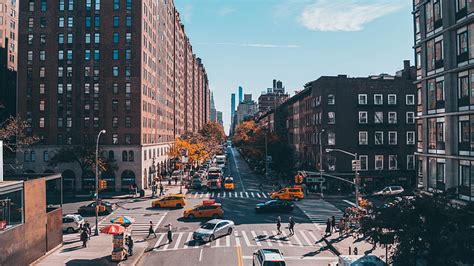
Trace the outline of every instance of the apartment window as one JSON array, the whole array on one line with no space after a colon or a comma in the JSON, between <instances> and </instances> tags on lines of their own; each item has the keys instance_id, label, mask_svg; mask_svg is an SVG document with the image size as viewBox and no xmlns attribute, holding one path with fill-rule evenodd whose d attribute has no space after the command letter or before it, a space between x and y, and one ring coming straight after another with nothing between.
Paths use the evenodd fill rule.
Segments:
<instances>
[{"instance_id":1,"label":"apartment window","mask_svg":"<svg viewBox=\"0 0 474 266\"><path fill-rule=\"evenodd\" d=\"M126 0L126 8L127 10L131 10L132 6L132 0Z\"/></svg>"},{"instance_id":2,"label":"apartment window","mask_svg":"<svg viewBox=\"0 0 474 266\"><path fill-rule=\"evenodd\" d=\"M414 124L415 120L415 117L414 112L407 112L406 115L406 123L409 124Z\"/></svg>"},{"instance_id":3,"label":"apartment window","mask_svg":"<svg viewBox=\"0 0 474 266\"><path fill-rule=\"evenodd\" d=\"M58 20L58 26L59 28L63 28L65 24L65 20L64 17L59 17Z\"/></svg>"},{"instance_id":4,"label":"apartment window","mask_svg":"<svg viewBox=\"0 0 474 266\"><path fill-rule=\"evenodd\" d=\"M374 137L375 135L375 145L383 145L383 132L381 131L376 131Z\"/></svg>"},{"instance_id":5,"label":"apartment window","mask_svg":"<svg viewBox=\"0 0 474 266\"><path fill-rule=\"evenodd\" d=\"M101 0L95 0L95 10L98 10L96 11L100 10Z\"/></svg>"},{"instance_id":6,"label":"apartment window","mask_svg":"<svg viewBox=\"0 0 474 266\"><path fill-rule=\"evenodd\" d=\"M68 33L67 36L67 42L68 44L72 44L73 42L73 34L72 33Z\"/></svg>"},{"instance_id":7,"label":"apartment window","mask_svg":"<svg viewBox=\"0 0 474 266\"><path fill-rule=\"evenodd\" d=\"M119 67L118 66L114 66L113 69L113 75L114 77L118 77L119 75Z\"/></svg>"},{"instance_id":8,"label":"apartment window","mask_svg":"<svg viewBox=\"0 0 474 266\"><path fill-rule=\"evenodd\" d=\"M360 170L363 171L364 171L368 170L368 156L366 155L359 155L360 165Z\"/></svg>"},{"instance_id":9,"label":"apartment window","mask_svg":"<svg viewBox=\"0 0 474 266\"><path fill-rule=\"evenodd\" d=\"M46 35L44 34L40 34L40 44L42 45L46 44Z\"/></svg>"},{"instance_id":10,"label":"apartment window","mask_svg":"<svg viewBox=\"0 0 474 266\"><path fill-rule=\"evenodd\" d=\"M125 127L127 128L131 128L131 117L127 116L126 118L125 116Z\"/></svg>"},{"instance_id":11,"label":"apartment window","mask_svg":"<svg viewBox=\"0 0 474 266\"><path fill-rule=\"evenodd\" d=\"M63 128L64 124L63 126L63 118L62 117L58 117L57 120L57 127L59 128Z\"/></svg>"},{"instance_id":12,"label":"apartment window","mask_svg":"<svg viewBox=\"0 0 474 266\"><path fill-rule=\"evenodd\" d=\"M58 50L58 59L59 61L64 60L64 51L62 50Z\"/></svg>"},{"instance_id":13,"label":"apartment window","mask_svg":"<svg viewBox=\"0 0 474 266\"><path fill-rule=\"evenodd\" d=\"M458 175L459 195L461 199L470 200L474 197L474 162L472 161L463 160L459 161L459 171Z\"/></svg>"},{"instance_id":14,"label":"apartment window","mask_svg":"<svg viewBox=\"0 0 474 266\"><path fill-rule=\"evenodd\" d=\"M86 49L84 53L85 57L85 60L90 60L91 58L91 50L87 49L87 51Z\"/></svg>"},{"instance_id":15,"label":"apartment window","mask_svg":"<svg viewBox=\"0 0 474 266\"><path fill-rule=\"evenodd\" d=\"M333 94L329 94L327 100L328 98L328 105L334 105L335 103L335 96Z\"/></svg>"},{"instance_id":16,"label":"apartment window","mask_svg":"<svg viewBox=\"0 0 474 266\"><path fill-rule=\"evenodd\" d=\"M127 162L128 160L128 155L127 151L123 151L122 154L122 160L123 162Z\"/></svg>"},{"instance_id":17,"label":"apartment window","mask_svg":"<svg viewBox=\"0 0 474 266\"><path fill-rule=\"evenodd\" d=\"M415 100L414 100L415 98L413 94L409 94L407 95L406 96L406 105L413 105L415 104Z\"/></svg>"},{"instance_id":18,"label":"apartment window","mask_svg":"<svg viewBox=\"0 0 474 266\"><path fill-rule=\"evenodd\" d=\"M359 124L367 124L367 112L365 111L359 111L358 115L359 119Z\"/></svg>"},{"instance_id":19,"label":"apartment window","mask_svg":"<svg viewBox=\"0 0 474 266\"><path fill-rule=\"evenodd\" d=\"M366 131L359 131L359 145L368 145L368 132Z\"/></svg>"},{"instance_id":20,"label":"apartment window","mask_svg":"<svg viewBox=\"0 0 474 266\"><path fill-rule=\"evenodd\" d=\"M119 139L118 134L113 134L112 139L112 143L115 144L119 144Z\"/></svg>"},{"instance_id":21,"label":"apartment window","mask_svg":"<svg viewBox=\"0 0 474 266\"><path fill-rule=\"evenodd\" d=\"M397 145L397 132L395 131L391 131L388 133L389 139L389 145Z\"/></svg>"},{"instance_id":22,"label":"apartment window","mask_svg":"<svg viewBox=\"0 0 474 266\"><path fill-rule=\"evenodd\" d=\"M114 49L113 52L113 60L118 60L119 58L119 50L118 49Z\"/></svg>"},{"instance_id":23,"label":"apartment window","mask_svg":"<svg viewBox=\"0 0 474 266\"><path fill-rule=\"evenodd\" d=\"M119 84L115 83L114 82L113 87L112 89L114 94L118 94L119 90L118 89L118 85Z\"/></svg>"},{"instance_id":24,"label":"apartment window","mask_svg":"<svg viewBox=\"0 0 474 266\"><path fill-rule=\"evenodd\" d=\"M88 100L84 100L84 109L85 111L89 111L91 109L90 106L90 101Z\"/></svg>"},{"instance_id":25,"label":"apartment window","mask_svg":"<svg viewBox=\"0 0 474 266\"><path fill-rule=\"evenodd\" d=\"M43 151L43 160L44 162L48 162L49 160L49 152L47 151Z\"/></svg>"},{"instance_id":26,"label":"apartment window","mask_svg":"<svg viewBox=\"0 0 474 266\"><path fill-rule=\"evenodd\" d=\"M473 152L474 150L474 115L468 115L464 116L459 116L459 134L458 136L459 150L461 153L466 152ZM470 153L465 153L466 156Z\"/></svg>"},{"instance_id":27,"label":"apartment window","mask_svg":"<svg viewBox=\"0 0 474 266\"><path fill-rule=\"evenodd\" d=\"M427 85L428 106L428 110L432 110L442 108L444 108L444 82L445 81L441 80L436 81L435 79L431 79L433 80L428 80Z\"/></svg>"},{"instance_id":28,"label":"apartment window","mask_svg":"<svg viewBox=\"0 0 474 266\"><path fill-rule=\"evenodd\" d=\"M66 0L59 0L59 11L64 11L65 9L65 5L64 1Z\"/></svg>"},{"instance_id":29,"label":"apartment window","mask_svg":"<svg viewBox=\"0 0 474 266\"><path fill-rule=\"evenodd\" d=\"M397 159L397 155L389 155L389 170L397 170L398 166Z\"/></svg>"},{"instance_id":30,"label":"apartment window","mask_svg":"<svg viewBox=\"0 0 474 266\"><path fill-rule=\"evenodd\" d=\"M382 105L383 103L383 95L381 94L375 94L374 97L374 104L377 105Z\"/></svg>"},{"instance_id":31,"label":"apartment window","mask_svg":"<svg viewBox=\"0 0 474 266\"><path fill-rule=\"evenodd\" d=\"M388 112L388 123L391 124L396 124L397 122L397 113L395 112Z\"/></svg>"},{"instance_id":32,"label":"apartment window","mask_svg":"<svg viewBox=\"0 0 474 266\"><path fill-rule=\"evenodd\" d=\"M358 104L361 105L366 105L367 103L367 94L358 94Z\"/></svg>"},{"instance_id":33,"label":"apartment window","mask_svg":"<svg viewBox=\"0 0 474 266\"><path fill-rule=\"evenodd\" d=\"M118 109L118 100L114 99L112 101L112 109L113 111L117 111Z\"/></svg>"},{"instance_id":34,"label":"apartment window","mask_svg":"<svg viewBox=\"0 0 474 266\"><path fill-rule=\"evenodd\" d=\"M132 34L130 33L126 33L126 38L125 39L126 43L131 43L131 38Z\"/></svg>"},{"instance_id":35,"label":"apartment window","mask_svg":"<svg viewBox=\"0 0 474 266\"><path fill-rule=\"evenodd\" d=\"M74 0L69 0L68 3L68 9L69 11L73 11L74 9Z\"/></svg>"},{"instance_id":36,"label":"apartment window","mask_svg":"<svg viewBox=\"0 0 474 266\"><path fill-rule=\"evenodd\" d=\"M99 109L99 101L98 100L94 100L93 103L93 107L94 111L98 111Z\"/></svg>"},{"instance_id":37,"label":"apartment window","mask_svg":"<svg viewBox=\"0 0 474 266\"><path fill-rule=\"evenodd\" d=\"M431 118L429 119L428 120L428 139L429 137L428 145L428 149L433 150L444 150L445 148L445 142L444 121L439 120L436 118Z\"/></svg>"},{"instance_id":38,"label":"apartment window","mask_svg":"<svg viewBox=\"0 0 474 266\"><path fill-rule=\"evenodd\" d=\"M328 132L328 145L336 145L336 140L335 133L333 132Z\"/></svg>"},{"instance_id":39,"label":"apartment window","mask_svg":"<svg viewBox=\"0 0 474 266\"><path fill-rule=\"evenodd\" d=\"M34 0L29 0L29 10L30 12L34 12L35 6Z\"/></svg>"},{"instance_id":40,"label":"apartment window","mask_svg":"<svg viewBox=\"0 0 474 266\"><path fill-rule=\"evenodd\" d=\"M40 67L39 74L40 78L44 78L45 76L45 67Z\"/></svg>"},{"instance_id":41,"label":"apartment window","mask_svg":"<svg viewBox=\"0 0 474 266\"><path fill-rule=\"evenodd\" d=\"M45 92L45 84L40 84L39 87L39 92L40 94L44 94Z\"/></svg>"},{"instance_id":42,"label":"apartment window","mask_svg":"<svg viewBox=\"0 0 474 266\"><path fill-rule=\"evenodd\" d=\"M116 117L113 117L112 125L115 129L116 128L118 127L118 117L114 116Z\"/></svg>"},{"instance_id":43,"label":"apartment window","mask_svg":"<svg viewBox=\"0 0 474 266\"><path fill-rule=\"evenodd\" d=\"M94 60L96 61L100 60L100 51L101 50L97 49L95 50L94 51Z\"/></svg>"},{"instance_id":44,"label":"apartment window","mask_svg":"<svg viewBox=\"0 0 474 266\"><path fill-rule=\"evenodd\" d=\"M72 77L73 73L72 67L67 67L66 72L66 76L68 77Z\"/></svg>"},{"instance_id":45,"label":"apartment window","mask_svg":"<svg viewBox=\"0 0 474 266\"><path fill-rule=\"evenodd\" d=\"M116 44L119 42L119 33L115 32L113 34L113 43Z\"/></svg>"},{"instance_id":46,"label":"apartment window","mask_svg":"<svg viewBox=\"0 0 474 266\"><path fill-rule=\"evenodd\" d=\"M66 54L67 58L68 62L69 61L73 60L73 51L72 50L68 50Z\"/></svg>"},{"instance_id":47,"label":"apartment window","mask_svg":"<svg viewBox=\"0 0 474 266\"><path fill-rule=\"evenodd\" d=\"M383 155L375 155L375 170L383 170Z\"/></svg>"},{"instance_id":48,"label":"apartment window","mask_svg":"<svg viewBox=\"0 0 474 266\"><path fill-rule=\"evenodd\" d=\"M445 164L443 159L430 158L428 161L428 186L431 188L435 189L444 190L445 188Z\"/></svg>"},{"instance_id":49,"label":"apartment window","mask_svg":"<svg viewBox=\"0 0 474 266\"><path fill-rule=\"evenodd\" d=\"M91 18L90 16L86 16L85 19L85 26L86 28L90 28L92 23L91 22Z\"/></svg>"},{"instance_id":50,"label":"apartment window","mask_svg":"<svg viewBox=\"0 0 474 266\"><path fill-rule=\"evenodd\" d=\"M68 17L68 28L73 28L74 24L74 18L72 17Z\"/></svg>"},{"instance_id":51,"label":"apartment window","mask_svg":"<svg viewBox=\"0 0 474 266\"><path fill-rule=\"evenodd\" d=\"M120 0L113 0L113 9L115 10L119 10L120 6Z\"/></svg>"},{"instance_id":52,"label":"apartment window","mask_svg":"<svg viewBox=\"0 0 474 266\"><path fill-rule=\"evenodd\" d=\"M58 84L57 89L57 93L59 94L63 94L63 84Z\"/></svg>"},{"instance_id":53,"label":"apartment window","mask_svg":"<svg viewBox=\"0 0 474 266\"><path fill-rule=\"evenodd\" d=\"M45 126L45 118L44 117L40 117L39 120L39 126L40 128L44 128Z\"/></svg>"},{"instance_id":54,"label":"apartment window","mask_svg":"<svg viewBox=\"0 0 474 266\"><path fill-rule=\"evenodd\" d=\"M28 63L29 61L31 63L33 60L33 51L28 51L27 56Z\"/></svg>"},{"instance_id":55,"label":"apartment window","mask_svg":"<svg viewBox=\"0 0 474 266\"><path fill-rule=\"evenodd\" d=\"M92 3L91 5L92 0L86 0L85 3L86 11L90 11L91 9Z\"/></svg>"},{"instance_id":56,"label":"apartment window","mask_svg":"<svg viewBox=\"0 0 474 266\"><path fill-rule=\"evenodd\" d=\"M328 112L328 124L335 124L335 112Z\"/></svg>"},{"instance_id":57,"label":"apartment window","mask_svg":"<svg viewBox=\"0 0 474 266\"><path fill-rule=\"evenodd\" d=\"M425 11L426 27L426 31L429 32L433 31L434 29L434 20L433 7L431 3L430 3L426 5L425 6Z\"/></svg>"},{"instance_id":58,"label":"apartment window","mask_svg":"<svg viewBox=\"0 0 474 266\"><path fill-rule=\"evenodd\" d=\"M127 144L131 144L131 134L125 134L125 143Z\"/></svg>"},{"instance_id":59,"label":"apartment window","mask_svg":"<svg viewBox=\"0 0 474 266\"><path fill-rule=\"evenodd\" d=\"M85 36L85 44L90 44L91 42L91 34L90 33L86 33Z\"/></svg>"},{"instance_id":60,"label":"apartment window","mask_svg":"<svg viewBox=\"0 0 474 266\"><path fill-rule=\"evenodd\" d=\"M100 42L100 33L95 33L94 36L94 42L95 44L99 44Z\"/></svg>"},{"instance_id":61,"label":"apartment window","mask_svg":"<svg viewBox=\"0 0 474 266\"><path fill-rule=\"evenodd\" d=\"M388 97L388 104L391 105L396 105L397 103L396 99L396 95L394 94L389 94Z\"/></svg>"},{"instance_id":62,"label":"apartment window","mask_svg":"<svg viewBox=\"0 0 474 266\"><path fill-rule=\"evenodd\" d=\"M132 19L131 16L127 16L126 19L126 27L131 27L132 23Z\"/></svg>"},{"instance_id":63,"label":"apartment window","mask_svg":"<svg viewBox=\"0 0 474 266\"><path fill-rule=\"evenodd\" d=\"M34 26L34 18L28 18L28 26L29 28L33 28Z\"/></svg>"},{"instance_id":64,"label":"apartment window","mask_svg":"<svg viewBox=\"0 0 474 266\"><path fill-rule=\"evenodd\" d=\"M125 75L126 77L130 77L131 75L131 67L127 66L125 69Z\"/></svg>"},{"instance_id":65,"label":"apartment window","mask_svg":"<svg viewBox=\"0 0 474 266\"><path fill-rule=\"evenodd\" d=\"M118 16L114 16L113 19L113 27L119 27L119 17Z\"/></svg>"},{"instance_id":66,"label":"apartment window","mask_svg":"<svg viewBox=\"0 0 474 266\"><path fill-rule=\"evenodd\" d=\"M94 18L94 27L96 28L100 27L101 22L100 17L101 16L96 15Z\"/></svg>"},{"instance_id":67,"label":"apartment window","mask_svg":"<svg viewBox=\"0 0 474 266\"><path fill-rule=\"evenodd\" d=\"M131 91L131 85L130 83L126 83L125 86L125 91L126 97L130 97Z\"/></svg>"},{"instance_id":68,"label":"apartment window","mask_svg":"<svg viewBox=\"0 0 474 266\"><path fill-rule=\"evenodd\" d=\"M131 109L131 101L130 99L126 99L125 102L125 109L126 111L130 111Z\"/></svg>"},{"instance_id":69,"label":"apartment window","mask_svg":"<svg viewBox=\"0 0 474 266\"><path fill-rule=\"evenodd\" d=\"M467 28L464 28L460 31L458 31L457 36L457 50L458 56L469 53L468 52L468 33ZM464 61L466 60L461 60Z\"/></svg>"},{"instance_id":70,"label":"apartment window","mask_svg":"<svg viewBox=\"0 0 474 266\"><path fill-rule=\"evenodd\" d=\"M40 100L39 105L39 109L40 111L44 111L45 109L45 101L44 100Z\"/></svg>"},{"instance_id":71,"label":"apartment window","mask_svg":"<svg viewBox=\"0 0 474 266\"><path fill-rule=\"evenodd\" d=\"M374 123L383 123L383 112L375 112L374 115Z\"/></svg>"},{"instance_id":72,"label":"apartment window","mask_svg":"<svg viewBox=\"0 0 474 266\"><path fill-rule=\"evenodd\" d=\"M94 117L93 122L93 126L94 128L98 128L100 126L99 119L98 117Z\"/></svg>"},{"instance_id":73,"label":"apartment window","mask_svg":"<svg viewBox=\"0 0 474 266\"><path fill-rule=\"evenodd\" d=\"M66 126L68 127L66 128L71 128L72 126L72 118L71 117L67 117L66 122L67 122Z\"/></svg>"},{"instance_id":74,"label":"apartment window","mask_svg":"<svg viewBox=\"0 0 474 266\"><path fill-rule=\"evenodd\" d=\"M126 49L128 50L125 51L125 58L126 60L130 60L131 58L131 50Z\"/></svg>"},{"instance_id":75,"label":"apartment window","mask_svg":"<svg viewBox=\"0 0 474 266\"><path fill-rule=\"evenodd\" d=\"M407 155L407 170L414 170L415 168L415 155Z\"/></svg>"},{"instance_id":76,"label":"apartment window","mask_svg":"<svg viewBox=\"0 0 474 266\"><path fill-rule=\"evenodd\" d=\"M407 137L406 144L409 145L414 145L415 143L415 132L413 131L407 131L406 134L406 139Z\"/></svg>"},{"instance_id":77,"label":"apartment window","mask_svg":"<svg viewBox=\"0 0 474 266\"><path fill-rule=\"evenodd\" d=\"M57 73L58 77L63 77L64 73L63 75L63 67L58 67L58 73L57 71L58 75Z\"/></svg>"}]
</instances>

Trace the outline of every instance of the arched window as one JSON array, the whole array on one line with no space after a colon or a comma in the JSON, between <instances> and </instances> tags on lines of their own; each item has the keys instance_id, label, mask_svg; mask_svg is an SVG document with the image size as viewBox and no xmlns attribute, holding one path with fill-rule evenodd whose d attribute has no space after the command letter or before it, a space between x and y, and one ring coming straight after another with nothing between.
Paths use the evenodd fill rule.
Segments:
<instances>
[{"instance_id":1,"label":"arched window","mask_svg":"<svg viewBox=\"0 0 474 266\"><path fill-rule=\"evenodd\" d=\"M128 155L127 151L123 151L122 154L122 160L123 162L127 162L128 160Z\"/></svg>"},{"instance_id":2,"label":"arched window","mask_svg":"<svg viewBox=\"0 0 474 266\"><path fill-rule=\"evenodd\" d=\"M133 151L129 151L128 154L128 160L131 162L135 161L134 160L134 152Z\"/></svg>"},{"instance_id":3,"label":"arched window","mask_svg":"<svg viewBox=\"0 0 474 266\"><path fill-rule=\"evenodd\" d=\"M108 155L109 160L114 160L114 151L109 151L109 157Z\"/></svg>"}]
</instances>

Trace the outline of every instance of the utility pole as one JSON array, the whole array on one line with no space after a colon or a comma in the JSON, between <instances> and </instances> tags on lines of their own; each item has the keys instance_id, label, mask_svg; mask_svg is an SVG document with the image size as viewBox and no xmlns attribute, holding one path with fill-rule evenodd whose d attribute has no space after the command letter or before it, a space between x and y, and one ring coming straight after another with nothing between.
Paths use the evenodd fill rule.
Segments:
<instances>
[{"instance_id":1,"label":"utility pole","mask_svg":"<svg viewBox=\"0 0 474 266\"><path fill-rule=\"evenodd\" d=\"M98 232L98 210L99 212L98 201L99 201L98 194L99 193L98 186L99 175L98 172L99 172L98 167L98 155L99 141L101 134L105 134L106 132L106 130L102 130L98 133L97 137L96 148L96 169L95 190L95 231L94 233L96 237L99 233Z\"/></svg>"},{"instance_id":2,"label":"utility pole","mask_svg":"<svg viewBox=\"0 0 474 266\"><path fill-rule=\"evenodd\" d=\"M323 196L323 180L323 155L322 150L323 152L322 145L322 134L324 133L324 129L321 129L321 130L319 134L319 144L320 166L319 164L320 178L321 182L320 183L320 192L322 198Z\"/></svg>"},{"instance_id":3,"label":"utility pole","mask_svg":"<svg viewBox=\"0 0 474 266\"><path fill-rule=\"evenodd\" d=\"M269 175L268 171L269 173L268 160L268 146L267 141L268 143L267 138L267 131L265 128L265 174L267 181L269 176Z\"/></svg>"}]
</instances>

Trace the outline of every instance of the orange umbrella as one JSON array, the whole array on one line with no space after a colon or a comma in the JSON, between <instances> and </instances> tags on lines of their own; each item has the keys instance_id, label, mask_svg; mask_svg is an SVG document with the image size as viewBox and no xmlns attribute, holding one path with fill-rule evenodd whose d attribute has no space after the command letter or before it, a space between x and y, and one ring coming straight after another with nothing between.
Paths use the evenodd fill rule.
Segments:
<instances>
[{"instance_id":1,"label":"orange umbrella","mask_svg":"<svg viewBox=\"0 0 474 266\"><path fill-rule=\"evenodd\" d=\"M119 224L111 224L106 226L101 229L100 230L101 233L109 234L114 235L123 234L125 231L127 229Z\"/></svg>"}]
</instances>

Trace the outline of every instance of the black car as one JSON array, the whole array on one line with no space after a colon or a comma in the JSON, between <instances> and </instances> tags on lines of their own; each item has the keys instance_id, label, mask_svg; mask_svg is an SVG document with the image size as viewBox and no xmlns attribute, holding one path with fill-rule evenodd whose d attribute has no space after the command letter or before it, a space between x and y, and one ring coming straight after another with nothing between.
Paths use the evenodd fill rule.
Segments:
<instances>
[{"instance_id":1,"label":"black car","mask_svg":"<svg viewBox=\"0 0 474 266\"><path fill-rule=\"evenodd\" d=\"M96 207L95 202L91 202L90 204L81 206L78 209L78 213L82 215L82 216L89 215L94 215ZM109 214L113 211L113 204L109 202L105 201L100 201L98 211L100 215L104 215Z\"/></svg>"},{"instance_id":2,"label":"black car","mask_svg":"<svg viewBox=\"0 0 474 266\"><path fill-rule=\"evenodd\" d=\"M193 189L198 190L204 188L204 185L202 181L200 180L202 179L193 179L191 182L190 188L191 187Z\"/></svg>"},{"instance_id":3,"label":"black car","mask_svg":"<svg viewBox=\"0 0 474 266\"><path fill-rule=\"evenodd\" d=\"M279 200L271 200L264 203L260 203L256 205L255 209L257 213L266 212L290 212L294 209L294 205L291 201Z\"/></svg>"}]
</instances>

